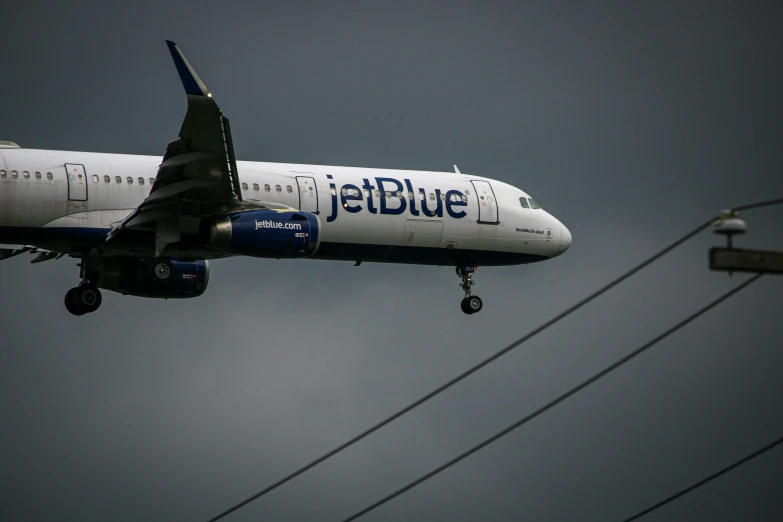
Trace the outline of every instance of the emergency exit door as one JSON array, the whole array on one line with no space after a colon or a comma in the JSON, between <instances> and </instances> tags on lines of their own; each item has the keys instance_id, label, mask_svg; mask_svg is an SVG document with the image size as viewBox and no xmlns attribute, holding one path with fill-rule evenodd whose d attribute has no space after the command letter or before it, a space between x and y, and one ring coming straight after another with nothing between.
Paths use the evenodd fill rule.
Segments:
<instances>
[{"instance_id":1,"label":"emergency exit door","mask_svg":"<svg viewBox=\"0 0 783 522\"><path fill-rule=\"evenodd\" d=\"M65 164L66 173L68 184L68 199L71 201L86 201L88 197L87 179L84 165L78 164Z\"/></svg>"}]
</instances>

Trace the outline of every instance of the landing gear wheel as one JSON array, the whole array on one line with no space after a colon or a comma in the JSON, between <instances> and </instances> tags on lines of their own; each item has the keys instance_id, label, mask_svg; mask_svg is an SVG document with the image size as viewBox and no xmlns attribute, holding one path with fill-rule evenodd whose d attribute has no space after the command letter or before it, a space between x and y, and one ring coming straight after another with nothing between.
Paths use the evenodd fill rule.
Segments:
<instances>
[{"instance_id":1,"label":"landing gear wheel","mask_svg":"<svg viewBox=\"0 0 783 522\"><path fill-rule=\"evenodd\" d=\"M477 296L469 296L463 300L465 307L468 311L467 313L471 314L479 312L483 306L482 300Z\"/></svg>"},{"instance_id":2,"label":"landing gear wheel","mask_svg":"<svg viewBox=\"0 0 783 522\"><path fill-rule=\"evenodd\" d=\"M86 312L84 313L89 313L93 312L99 308L102 302L102 296L100 292L95 286L88 285L78 287L77 291L75 294L75 299L79 306L83 308Z\"/></svg>"},{"instance_id":3,"label":"landing gear wheel","mask_svg":"<svg viewBox=\"0 0 783 522\"><path fill-rule=\"evenodd\" d=\"M65 305L67 310L74 315L79 316L96 311L100 306L102 302L102 297L100 291L95 287L91 285L83 285L72 289L67 292L65 298Z\"/></svg>"}]
</instances>

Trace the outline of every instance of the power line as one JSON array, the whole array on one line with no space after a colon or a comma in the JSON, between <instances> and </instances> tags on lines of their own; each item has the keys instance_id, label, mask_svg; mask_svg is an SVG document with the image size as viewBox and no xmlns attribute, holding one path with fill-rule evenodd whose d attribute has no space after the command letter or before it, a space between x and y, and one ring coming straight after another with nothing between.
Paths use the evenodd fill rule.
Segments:
<instances>
[{"instance_id":1,"label":"power line","mask_svg":"<svg viewBox=\"0 0 783 522\"><path fill-rule=\"evenodd\" d=\"M687 241L712 224L717 216L700 225L644 261L532 331L526 335L470 368L429 393L333 449L265 488L208 520L208 522L216 522L244 506L260 498L334 456L411 411L501 357L571 314L608 291ZM736 211L775 205L783 203L783 198L736 207Z\"/></svg>"},{"instance_id":2,"label":"power line","mask_svg":"<svg viewBox=\"0 0 783 522\"><path fill-rule=\"evenodd\" d=\"M653 346L670 335L734 295L760 278L762 274L758 274L745 281L653 339L606 368L535 411L468 450L385 497L347 518L343 522L353 521L449 468L508 434L592 384Z\"/></svg>"},{"instance_id":3,"label":"power line","mask_svg":"<svg viewBox=\"0 0 783 522\"><path fill-rule=\"evenodd\" d=\"M321 456L246 499L208 520L208 522L215 522L272 491L332 457L433 398L447 389L466 378L558 322L657 260L711 225L715 218L711 218L652 256L540 326L516 341L468 369L414 402Z\"/></svg>"},{"instance_id":4,"label":"power line","mask_svg":"<svg viewBox=\"0 0 783 522\"><path fill-rule=\"evenodd\" d=\"M779 198L777 199L760 202L748 204L732 208L733 210L740 211L749 210L781 204L783 204L783 198Z\"/></svg>"},{"instance_id":5,"label":"power line","mask_svg":"<svg viewBox=\"0 0 783 522\"><path fill-rule=\"evenodd\" d=\"M783 436L772 443L758 450L738 461L728 466L698 482L645 509L628 518L623 520L623 522L630 522L638 519L652 512L674 500L689 493L694 490L708 483L722 475L734 469L751 460L772 449L783 442Z\"/></svg>"}]
</instances>

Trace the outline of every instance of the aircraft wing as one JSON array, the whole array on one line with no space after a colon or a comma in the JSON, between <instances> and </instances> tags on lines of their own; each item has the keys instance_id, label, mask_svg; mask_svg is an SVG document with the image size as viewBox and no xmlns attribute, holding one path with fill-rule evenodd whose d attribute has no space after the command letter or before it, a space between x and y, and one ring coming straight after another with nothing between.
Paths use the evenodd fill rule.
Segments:
<instances>
[{"instance_id":1,"label":"aircraft wing","mask_svg":"<svg viewBox=\"0 0 783 522\"><path fill-rule=\"evenodd\" d=\"M187 111L177 139L168 145L150 193L141 205L107 235L107 242L127 228L155 228L157 238L156 251L160 252L166 244L176 242L179 238L176 222L181 215L201 216L225 213L242 206L242 197L238 177L229 121L222 113L211 94L175 43L166 41L187 97Z\"/></svg>"}]
</instances>

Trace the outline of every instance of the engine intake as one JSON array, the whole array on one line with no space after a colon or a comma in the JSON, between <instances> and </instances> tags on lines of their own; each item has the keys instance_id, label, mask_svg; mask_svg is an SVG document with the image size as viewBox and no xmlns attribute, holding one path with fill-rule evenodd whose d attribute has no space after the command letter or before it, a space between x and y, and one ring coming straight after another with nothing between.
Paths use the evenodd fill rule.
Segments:
<instances>
[{"instance_id":1,"label":"engine intake","mask_svg":"<svg viewBox=\"0 0 783 522\"><path fill-rule=\"evenodd\" d=\"M310 257L316 252L320 242L320 221L314 213L301 211L252 210L217 217L205 221L202 233L208 247L248 256L267 258L299 258Z\"/></svg>"}]
</instances>

